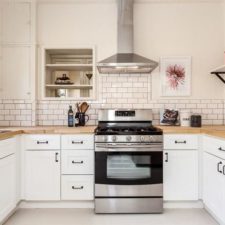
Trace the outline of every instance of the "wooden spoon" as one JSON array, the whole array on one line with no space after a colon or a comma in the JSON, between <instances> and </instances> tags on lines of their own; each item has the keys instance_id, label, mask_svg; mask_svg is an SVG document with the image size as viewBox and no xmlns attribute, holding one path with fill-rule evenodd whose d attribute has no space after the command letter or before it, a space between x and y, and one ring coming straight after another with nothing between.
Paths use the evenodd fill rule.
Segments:
<instances>
[{"instance_id":1,"label":"wooden spoon","mask_svg":"<svg viewBox=\"0 0 225 225\"><path fill-rule=\"evenodd\" d=\"M88 102L83 102L80 107L81 110L79 110L83 113L85 113L87 110L89 106L87 103Z\"/></svg>"}]
</instances>

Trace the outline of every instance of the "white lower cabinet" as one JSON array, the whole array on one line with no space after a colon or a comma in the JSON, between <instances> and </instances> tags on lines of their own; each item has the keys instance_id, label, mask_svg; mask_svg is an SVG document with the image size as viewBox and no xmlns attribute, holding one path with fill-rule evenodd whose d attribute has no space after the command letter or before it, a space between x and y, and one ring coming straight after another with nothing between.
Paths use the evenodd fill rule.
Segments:
<instances>
[{"instance_id":1,"label":"white lower cabinet","mask_svg":"<svg viewBox=\"0 0 225 225\"><path fill-rule=\"evenodd\" d=\"M164 187L164 200L169 201L183 201L198 200L198 150L164 150L164 161L163 165L164 173L163 177Z\"/></svg>"},{"instance_id":2,"label":"white lower cabinet","mask_svg":"<svg viewBox=\"0 0 225 225\"><path fill-rule=\"evenodd\" d=\"M204 152L204 157L203 161L204 165L203 174L203 199L204 203L206 206L214 215L219 221L221 224L225 224L225 160L210 154L211 153Z\"/></svg>"},{"instance_id":3,"label":"white lower cabinet","mask_svg":"<svg viewBox=\"0 0 225 225\"><path fill-rule=\"evenodd\" d=\"M78 174L76 175L83 174L93 174L94 168L94 151L84 150L73 150L75 151L69 150L63 150L62 153L62 174Z\"/></svg>"},{"instance_id":4,"label":"white lower cabinet","mask_svg":"<svg viewBox=\"0 0 225 225\"><path fill-rule=\"evenodd\" d=\"M48 150L43 151L41 150L36 150L32 151L26 151L25 154L25 200L60 200L60 151Z\"/></svg>"},{"instance_id":5,"label":"white lower cabinet","mask_svg":"<svg viewBox=\"0 0 225 225\"><path fill-rule=\"evenodd\" d=\"M92 135L87 134L83 135L62 135L62 148L61 153L62 151L61 180L61 200L94 200L94 136Z\"/></svg>"},{"instance_id":6,"label":"white lower cabinet","mask_svg":"<svg viewBox=\"0 0 225 225\"><path fill-rule=\"evenodd\" d=\"M93 190L94 176L92 175L62 175L62 185L61 183L62 192L61 199L64 200L93 200L94 196Z\"/></svg>"},{"instance_id":7,"label":"white lower cabinet","mask_svg":"<svg viewBox=\"0 0 225 225\"><path fill-rule=\"evenodd\" d=\"M5 219L8 214L15 208L17 203L16 200L16 167L15 154L10 154L12 155L7 156L4 158L0 159L0 222Z\"/></svg>"}]
</instances>

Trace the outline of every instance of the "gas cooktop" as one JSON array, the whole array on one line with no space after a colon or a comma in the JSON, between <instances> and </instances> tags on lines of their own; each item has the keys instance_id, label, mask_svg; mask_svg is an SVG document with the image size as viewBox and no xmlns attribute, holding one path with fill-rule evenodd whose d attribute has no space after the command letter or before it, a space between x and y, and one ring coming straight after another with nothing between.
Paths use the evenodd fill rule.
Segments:
<instances>
[{"instance_id":1,"label":"gas cooktop","mask_svg":"<svg viewBox=\"0 0 225 225\"><path fill-rule=\"evenodd\" d=\"M96 135L154 135L154 134L158 135L162 134L162 130L153 126L140 127L136 126L124 127L117 126L113 127L107 127L99 125L96 129L95 132Z\"/></svg>"}]
</instances>

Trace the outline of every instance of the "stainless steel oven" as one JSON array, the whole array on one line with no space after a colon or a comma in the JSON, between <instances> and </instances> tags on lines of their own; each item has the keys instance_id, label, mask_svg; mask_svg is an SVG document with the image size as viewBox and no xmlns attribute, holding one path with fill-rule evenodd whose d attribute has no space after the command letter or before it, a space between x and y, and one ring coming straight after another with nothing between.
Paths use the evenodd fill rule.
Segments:
<instances>
[{"instance_id":1,"label":"stainless steel oven","mask_svg":"<svg viewBox=\"0 0 225 225\"><path fill-rule=\"evenodd\" d=\"M163 209L163 138L161 130L152 126L151 121L151 110L104 110L100 112L99 124L96 130L95 141L95 213L161 213Z\"/></svg>"}]
</instances>

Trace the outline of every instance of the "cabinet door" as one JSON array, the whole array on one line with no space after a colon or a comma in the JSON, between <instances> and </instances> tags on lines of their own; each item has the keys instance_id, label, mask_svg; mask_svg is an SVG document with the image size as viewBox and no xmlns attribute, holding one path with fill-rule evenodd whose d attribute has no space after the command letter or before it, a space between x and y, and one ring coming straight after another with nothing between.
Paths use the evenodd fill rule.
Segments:
<instances>
[{"instance_id":1,"label":"cabinet door","mask_svg":"<svg viewBox=\"0 0 225 225\"><path fill-rule=\"evenodd\" d=\"M25 196L26 200L60 200L60 151L45 151L37 150L35 151L26 151L25 156L26 154L25 161Z\"/></svg>"},{"instance_id":2,"label":"cabinet door","mask_svg":"<svg viewBox=\"0 0 225 225\"><path fill-rule=\"evenodd\" d=\"M31 84L31 80L30 57L30 47L14 46L3 46L2 51L2 78L3 98L6 99L30 99Z\"/></svg>"},{"instance_id":3,"label":"cabinet door","mask_svg":"<svg viewBox=\"0 0 225 225\"><path fill-rule=\"evenodd\" d=\"M170 151L164 151L164 200L198 200L198 152L195 150L172 150Z\"/></svg>"},{"instance_id":4,"label":"cabinet door","mask_svg":"<svg viewBox=\"0 0 225 225\"><path fill-rule=\"evenodd\" d=\"M225 165L221 159L205 152L204 155L204 159L203 164L204 162L203 177L203 200L208 209L212 211L217 217L221 219L221 217L224 213L223 202L223 194L225 186L224 187L223 180L223 174L221 173L223 165Z\"/></svg>"},{"instance_id":5,"label":"cabinet door","mask_svg":"<svg viewBox=\"0 0 225 225\"><path fill-rule=\"evenodd\" d=\"M31 39L31 4L27 2L13 3L7 2L9 3L3 3L2 8L3 8L2 13L2 39L3 43L30 43Z\"/></svg>"},{"instance_id":6,"label":"cabinet door","mask_svg":"<svg viewBox=\"0 0 225 225\"><path fill-rule=\"evenodd\" d=\"M6 157L2 159L0 159L0 205L0 223L16 206L16 174L15 176L16 168L15 155L13 154L11 155Z\"/></svg>"}]
</instances>

